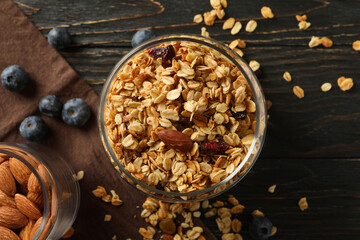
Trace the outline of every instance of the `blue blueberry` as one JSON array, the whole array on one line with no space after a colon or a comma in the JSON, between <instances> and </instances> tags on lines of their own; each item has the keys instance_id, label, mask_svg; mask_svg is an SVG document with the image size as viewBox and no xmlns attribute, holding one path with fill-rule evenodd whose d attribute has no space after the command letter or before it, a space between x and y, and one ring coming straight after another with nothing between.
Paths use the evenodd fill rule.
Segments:
<instances>
[{"instance_id":1,"label":"blue blueberry","mask_svg":"<svg viewBox=\"0 0 360 240\"><path fill-rule=\"evenodd\" d=\"M138 31L133 35L131 45L132 43L132 47L135 47L148 40L155 37L155 36L154 32L150 29L142 29Z\"/></svg>"},{"instance_id":2,"label":"blue blueberry","mask_svg":"<svg viewBox=\"0 0 360 240\"><path fill-rule=\"evenodd\" d=\"M57 49L62 49L70 45L71 41L71 37L67 29L66 28L58 27L54 27L48 34L48 41L50 45Z\"/></svg>"},{"instance_id":3,"label":"blue blueberry","mask_svg":"<svg viewBox=\"0 0 360 240\"><path fill-rule=\"evenodd\" d=\"M20 125L19 130L22 137L30 141L38 141L44 138L48 132L48 128L44 120L38 116L30 116L26 118L25 118Z\"/></svg>"},{"instance_id":4,"label":"blue blueberry","mask_svg":"<svg viewBox=\"0 0 360 240\"><path fill-rule=\"evenodd\" d=\"M255 217L257 218L253 218L249 225L249 232L251 237L256 240L265 240L269 238L271 234L273 225L269 219L265 217Z\"/></svg>"},{"instance_id":5,"label":"blue blueberry","mask_svg":"<svg viewBox=\"0 0 360 240\"><path fill-rule=\"evenodd\" d=\"M75 98L68 100L64 105L62 111L62 118L65 123L72 126L76 126L79 127L84 125L89 119L91 114L90 109L86 102L79 98Z\"/></svg>"},{"instance_id":6,"label":"blue blueberry","mask_svg":"<svg viewBox=\"0 0 360 240\"><path fill-rule=\"evenodd\" d=\"M11 91L20 91L24 89L28 83L29 81L29 77L27 72L21 67L17 65L13 65L4 69L2 73L1 74L1 79L3 86L7 89Z\"/></svg>"},{"instance_id":7,"label":"blue blueberry","mask_svg":"<svg viewBox=\"0 0 360 240\"><path fill-rule=\"evenodd\" d=\"M42 98L41 99L39 103L39 108L40 112L46 116L54 118L60 116L61 114L62 107L62 103L60 101L56 96L52 95L49 95Z\"/></svg>"}]
</instances>

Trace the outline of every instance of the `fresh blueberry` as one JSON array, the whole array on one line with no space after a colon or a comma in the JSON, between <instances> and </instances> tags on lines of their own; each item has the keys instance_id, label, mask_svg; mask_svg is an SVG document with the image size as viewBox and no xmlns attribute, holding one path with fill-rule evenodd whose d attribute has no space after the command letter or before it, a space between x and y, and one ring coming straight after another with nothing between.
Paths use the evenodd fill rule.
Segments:
<instances>
[{"instance_id":1,"label":"fresh blueberry","mask_svg":"<svg viewBox=\"0 0 360 240\"><path fill-rule=\"evenodd\" d=\"M39 108L40 112L46 116L54 118L60 116L62 108L62 104L58 98L56 96L52 95L49 95L42 98L41 99L39 103Z\"/></svg>"},{"instance_id":2,"label":"fresh blueberry","mask_svg":"<svg viewBox=\"0 0 360 240\"><path fill-rule=\"evenodd\" d=\"M29 77L27 72L21 67L17 65L13 65L4 69L2 73L1 74L1 79L3 86L7 89L11 91L20 91L24 89L28 83L29 81Z\"/></svg>"},{"instance_id":3,"label":"fresh blueberry","mask_svg":"<svg viewBox=\"0 0 360 240\"><path fill-rule=\"evenodd\" d=\"M273 225L269 219L265 217L255 217L257 218L253 218L253 219L249 225L249 232L252 238L256 240L265 240L269 238L271 234Z\"/></svg>"},{"instance_id":4,"label":"fresh blueberry","mask_svg":"<svg viewBox=\"0 0 360 240\"><path fill-rule=\"evenodd\" d=\"M154 32L150 29L142 29L138 31L133 35L131 45L132 43L132 47L135 47L148 40L155 37L155 36Z\"/></svg>"},{"instance_id":5,"label":"fresh blueberry","mask_svg":"<svg viewBox=\"0 0 360 240\"><path fill-rule=\"evenodd\" d=\"M57 49L62 49L68 46L71 42L71 37L67 29L66 28L58 27L54 27L48 34L48 41L50 45Z\"/></svg>"},{"instance_id":6,"label":"fresh blueberry","mask_svg":"<svg viewBox=\"0 0 360 240\"><path fill-rule=\"evenodd\" d=\"M64 105L62 111L62 118L65 123L72 126L76 126L78 127L82 126L89 120L91 113L90 114L90 109L86 102L79 98L75 98L68 100Z\"/></svg>"},{"instance_id":7,"label":"fresh blueberry","mask_svg":"<svg viewBox=\"0 0 360 240\"><path fill-rule=\"evenodd\" d=\"M48 128L44 120L38 116L30 116L26 118L25 118L20 125L19 130L22 137L30 141L38 141L45 137L48 131Z\"/></svg>"}]
</instances>

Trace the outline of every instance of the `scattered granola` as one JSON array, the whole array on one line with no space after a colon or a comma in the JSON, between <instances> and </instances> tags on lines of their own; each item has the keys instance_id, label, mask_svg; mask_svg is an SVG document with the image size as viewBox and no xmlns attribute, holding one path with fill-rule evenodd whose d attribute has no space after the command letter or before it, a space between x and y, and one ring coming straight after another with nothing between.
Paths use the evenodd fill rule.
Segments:
<instances>
[{"instance_id":1,"label":"scattered granola","mask_svg":"<svg viewBox=\"0 0 360 240\"><path fill-rule=\"evenodd\" d=\"M93 190L92 192L94 196L99 198L103 197L107 194L105 188L101 186L97 186L97 189Z\"/></svg>"},{"instance_id":2,"label":"scattered granola","mask_svg":"<svg viewBox=\"0 0 360 240\"><path fill-rule=\"evenodd\" d=\"M203 16L200 14L198 14L194 16L193 22L197 23L201 23L203 20Z\"/></svg>"},{"instance_id":3,"label":"scattered granola","mask_svg":"<svg viewBox=\"0 0 360 240\"><path fill-rule=\"evenodd\" d=\"M351 78L346 78L343 76L342 76L337 79L337 81L338 85L341 90L344 91L350 90L353 86L353 79Z\"/></svg>"},{"instance_id":4,"label":"scattered granola","mask_svg":"<svg viewBox=\"0 0 360 240\"><path fill-rule=\"evenodd\" d=\"M357 40L352 43L352 48L356 51L360 51L360 40Z\"/></svg>"},{"instance_id":5,"label":"scattered granola","mask_svg":"<svg viewBox=\"0 0 360 240\"><path fill-rule=\"evenodd\" d=\"M304 30L308 29L311 25L311 23L306 21L300 21L298 24L298 26L300 30Z\"/></svg>"},{"instance_id":6,"label":"scattered granola","mask_svg":"<svg viewBox=\"0 0 360 240\"><path fill-rule=\"evenodd\" d=\"M234 25L232 29L231 30L231 35L235 35L239 33L242 27L242 26L241 22L237 21Z\"/></svg>"},{"instance_id":7,"label":"scattered granola","mask_svg":"<svg viewBox=\"0 0 360 240\"><path fill-rule=\"evenodd\" d=\"M268 6L263 6L261 9L261 13L264 18L274 18L274 15L271 9L272 8L266 7Z\"/></svg>"},{"instance_id":8,"label":"scattered granola","mask_svg":"<svg viewBox=\"0 0 360 240\"><path fill-rule=\"evenodd\" d=\"M321 39L320 37L320 41L323 46L328 48L332 46L333 45L333 41L330 39L326 37L322 37Z\"/></svg>"},{"instance_id":9,"label":"scattered granola","mask_svg":"<svg viewBox=\"0 0 360 240\"><path fill-rule=\"evenodd\" d=\"M307 20L307 16L305 13L304 15L300 16L302 15L296 15L296 17L297 21L301 22L302 21L306 21Z\"/></svg>"},{"instance_id":10,"label":"scattered granola","mask_svg":"<svg viewBox=\"0 0 360 240\"><path fill-rule=\"evenodd\" d=\"M325 83L321 85L321 89L323 92L327 92L331 90L332 86L332 84L327 82L328 83Z\"/></svg>"},{"instance_id":11,"label":"scattered granola","mask_svg":"<svg viewBox=\"0 0 360 240\"><path fill-rule=\"evenodd\" d=\"M206 37L210 37L209 31L208 33L206 27L202 27L201 30L201 35Z\"/></svg>"},{"instance_id":12,"label":"scattered granola","mask_svg":"<svg viewBox=\"0 0 360 240\"><path fill-rule=\"evenodd\" d=\"M231 17L227 19L224 23L222 28L223 30L232 29L235 23L235 18Z\"/></svg>"},{"instance_id":13,"label":"scattered granola","mask_svg":"<svg viewBox=\"0 0 360 240\"><path fill-rule=\"evenodd\" d=\"M298 202L299 207L301 211L303 211L307 209L308 207L308 205L306 197L302 197L304 198L301 198Z\"/></svg>"},{"instance_id":14,"label":"scattered granola","mask_svg":"<svg viewBox=\"0 0 360 240\"><path fill-rule=\"evenodd\" d=\"M112 216L108 214L106 214L104 218L104 221L107 222L111 221Z\"/></svg>"},{"instance_id":15,"label":"scattered granola","mask_svg":"<svg viewBox=\"0 0 360 240\"><path fill-rule=\"evenodd\" d=\"M255 60L251 60L249 63L250 68L255 72L256 71L260 68L260 66L259 62L258 62Z\"/></svg>"},{"instance_id":16,"label":"scattered granola","mask_svg":"<svg viewBox=\"0 0 360 240\"><path fill-rule=\"evenodd\" d=\"M257 27L257 22L254 20L250 20L247 24L245 30L248 32L254 32Z\"/></svg>"},{"instance_id":17,"label":"scattered granola","mask_svg":"<svg viewBox=\"0 0 360 240\"><path fill-rule=\"evenodd\" d=\"M213 25L215 21L217 16L216 11L217 10L213 10L209 12L205 12L203 15L204 23L209 26L212 26Z\"/></svg>"},{"instance_id":18,"label":"scattered granola","mask_svg":"<svg viewBox=\"0 0 360 240\"><path fill-rule=\"evenodd\" d=\"M299 86L294 86L293 88L293 92L297 97L301 99L302 98L304 97L304 90Z\"/></svg>"},{"instance_id":19,"label":"scattered granola","mask_svg":"<svg viewBox=\"0 0 360 240\"><path fill-rule=\"evenodd\" d=\"M78 181L82 180L84 177L84 171L79 171L76 175L75 173L73 177Z\"/></svg>"},{"instance_id":20,"label":"scattered granola","mask_svg":"<svg viewBox=\"0 0 360 240\"><path fill-rule=\"evenodd\" d=\"M263 212L257 209L255 210L250 214L254 217L264 217L265 216Z\"/></svg>"},{"instance_id":21,"label":"scattered granola","mask_svg":"<svg viewBox=\"0 0 360 240\"><path fill-rule=\"evenodd\" d=\"M309 47L312 48L320 45L321 43L320 38L318 37L312 36L312 37L309 43Z\"/></svg>"},{"instance_id":22,"label":"scattered granola","mask_svg":"<svg viewBox=\"0 0 360 240\"><path fill-rule=\"evenodd\" d=\"M283 75L283 77L287 82L291 82L292 80L291 74L289 72L285 72Z\"/></svg>"},{"instance_id":23,"label":"scattered granola","mask_svg":"<svg viewBox=\"0 0 360 240\"><path fill-rule=\"evenodd\" d=\"M275 191L276 185L273 185L269 187L268 190L269 193L274 193Z\"/></svg>"}]
</instances>

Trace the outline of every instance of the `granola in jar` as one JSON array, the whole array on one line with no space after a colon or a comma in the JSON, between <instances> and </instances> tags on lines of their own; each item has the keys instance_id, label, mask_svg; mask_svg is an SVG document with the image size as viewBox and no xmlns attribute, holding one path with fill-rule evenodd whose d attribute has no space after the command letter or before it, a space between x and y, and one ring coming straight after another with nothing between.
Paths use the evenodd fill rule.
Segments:
<instances>
[{"instance_id":1,"label":"granola in jar","mask_svg":"<svg viewBox=\"0 0 360 240\"><path fill-rule=\"evenodd\" d=\"M106 136L109 143L118 160L131 175L145 184L161 190L184 193L204 189L220 182L232 173L243 161L253 140L256 126L256 106L251 89L239 68L222 54L210 47L193 42L185 41L169 41L149 49L144 49L132 57L116 74L107 93L104 112L104 119ZM245 164L243 172L250 164Z\"/></svg>"}]
</instances>

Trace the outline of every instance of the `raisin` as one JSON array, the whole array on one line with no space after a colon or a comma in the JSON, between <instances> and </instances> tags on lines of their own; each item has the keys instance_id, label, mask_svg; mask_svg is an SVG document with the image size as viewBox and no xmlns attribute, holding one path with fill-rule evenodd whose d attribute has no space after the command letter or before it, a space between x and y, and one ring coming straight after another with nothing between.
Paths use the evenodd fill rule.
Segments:
<instances>
[{"instance_id":1,"label":"raisin","mask_svg":"<svg viewBox=\"0 0 360 240\"><path fill-rule=\"evenodd\" d=\"M243 120L247 117L247 113L246 111L243 111L239 112L231 112L233 117L238 120Z\"/></svg>"},{"instance_id":2,"label":"raisin","mask_svg":"<svg viewBox=\"0 0 360 240\"><path fill-rule=\"evenodd\" d=\"M156 59L161 57L162 59L162 66L165 68L171 66L172 57L173 59L175 56L175 51L172 45L169 45L164 48L151 48L148 52L149 56Z\"/></svg>"},{"instance_id":3,"label":"raisin","mask_svg":"<svg viewBox=\"0 0 360 240\"><path fill-rule=\"evenodd\" d=\"M177 129L177 131L183 132L182 131L187 128L191 128L192 126L191 122L190 122L189 118L181 117L178 122L173 122L173 126Z\"/></svg>"},{"instance_id":4,"label":"raisin","mask_svg":"<svg viewBox=\"0 0 360 240\"><path fill-rule=\"evenodd\" d=\"M207 154L225 154L225 152L229 149L229 145L228 145L224 143L218 142L211 141L213 142L205 142L200 145L200 153Z\"/></svg>"}]
</instances>

